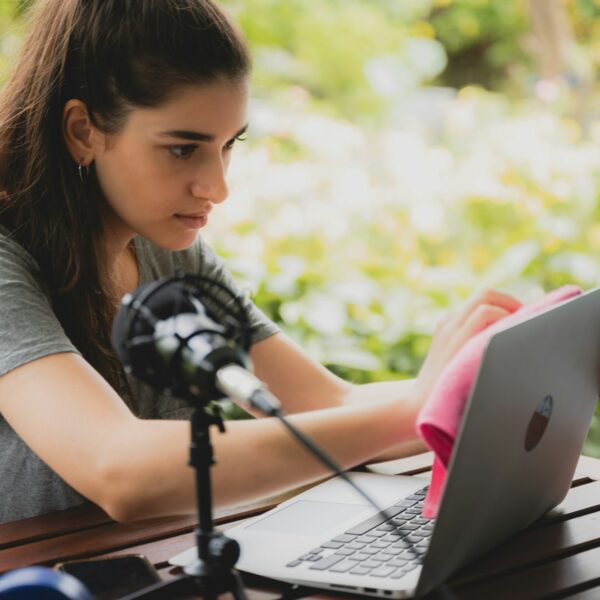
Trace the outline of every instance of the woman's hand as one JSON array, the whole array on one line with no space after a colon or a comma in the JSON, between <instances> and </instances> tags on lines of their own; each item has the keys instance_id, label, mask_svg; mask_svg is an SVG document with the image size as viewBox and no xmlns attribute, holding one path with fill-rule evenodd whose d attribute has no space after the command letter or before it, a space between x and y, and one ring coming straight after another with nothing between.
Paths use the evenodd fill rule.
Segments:
<instances>
[{"instance_id":1,"label":"woman's hand","mask_svg":"<svg viewBox=\"0 0 600 600\"><path fill-rule=\"evenodd\" d=\"M445 367L465 343L469 339L490 325L512 313L521 307L521 302L506 294L491 290L486 290L469 301L465 309L444 319L436 329L429 352L421 368L415 384L417 395L421 404L427 400L435 384Z\"/></svg>"}]
</instances>

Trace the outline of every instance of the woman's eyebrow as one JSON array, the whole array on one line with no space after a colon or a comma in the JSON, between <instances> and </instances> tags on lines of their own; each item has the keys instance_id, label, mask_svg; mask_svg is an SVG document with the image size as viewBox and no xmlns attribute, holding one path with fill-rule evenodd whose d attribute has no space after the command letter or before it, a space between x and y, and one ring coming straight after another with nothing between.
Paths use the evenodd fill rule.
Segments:
<instances>
[{"instance_id":1,"label":"woman's eyebrow","mask_svg":"<svg viewBox=\"0 0 600 600\"><path fill-rule=\"evenodd\" d=\"M160 137L173 137L187 140L205 142L210 143L214 141L216 136L213 134L187 130L171 130L159 133ZM234 135L232 139L236 138L246 132L248 126L247 124Z\"/></svg>"}]
</instances>

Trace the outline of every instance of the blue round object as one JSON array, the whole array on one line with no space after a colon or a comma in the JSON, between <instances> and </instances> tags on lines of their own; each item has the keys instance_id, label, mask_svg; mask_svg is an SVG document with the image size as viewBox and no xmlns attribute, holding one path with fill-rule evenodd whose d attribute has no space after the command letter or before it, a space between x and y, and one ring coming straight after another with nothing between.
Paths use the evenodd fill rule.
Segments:
<instances>
[{"instance_id":1,"label":"blue round object","mask_svg":"<svg viewBox=\"0 0 600 600\"><path fill-rule=\"evenodd\" d=\"M77 578L65 573L61 573L45 567L28 567L9 572L0 578L0 600L93 600L92 596L84 585Z\"/></svg>"}]
</instances>

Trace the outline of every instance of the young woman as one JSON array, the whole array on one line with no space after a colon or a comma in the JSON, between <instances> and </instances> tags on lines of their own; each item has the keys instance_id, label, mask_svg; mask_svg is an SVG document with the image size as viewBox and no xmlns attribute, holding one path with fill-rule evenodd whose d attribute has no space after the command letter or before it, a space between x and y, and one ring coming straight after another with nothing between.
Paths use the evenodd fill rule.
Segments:
<instances>
[{"instance_id":1,"label":"young woman","mask_svg":"<svg viewBox=\"0 0 600 600\"><path fill-rule=\"evenodd\" d=\"M184 402L164 397L124 375L110 344L111 323L123 294L178 268L212 275L231 284L230 274L198 234L227 196L226 171L234 145L246 129L250 61L240 34L211 0L38 0L21 54L0 102L0 523L93 501L118 521L195 511L194 472L187 465L189 440L188 407ZM250 354L258 376L265 381L298 425L346 468L376 457L400 456L421 448L414 431L415 417L446 362L471 335L520 306L516 299L488 290L440 326L417 380L356 386L339 379L306 355L255 307L250 305L256 330ZM225 435L212 436L218 463L213 469L215 502L219 506L245 502L319 479L328 473L272 418L230 422Z\"/></svg>"}]
</instances>

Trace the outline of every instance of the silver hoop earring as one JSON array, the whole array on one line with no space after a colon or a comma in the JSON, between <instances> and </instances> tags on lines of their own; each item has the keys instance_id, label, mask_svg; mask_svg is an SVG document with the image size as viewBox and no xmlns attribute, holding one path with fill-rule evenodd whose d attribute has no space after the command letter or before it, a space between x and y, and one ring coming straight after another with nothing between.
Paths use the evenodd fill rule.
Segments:
<instances>
[{"instance_id":1,"label":"silver hoop earring","mask_svg":"<svg viewBox=\"0 0 600 600\"><path fill-rule=\"evenodd\" d=\"M78 172L80 180L84 185L86 184L88 177L89 179L89 174L90 166L88 165L85 166L85 176L83 171L84 167L82 163L83 159L83 156L78 164Z\"/></svg>"}]
</instances>

